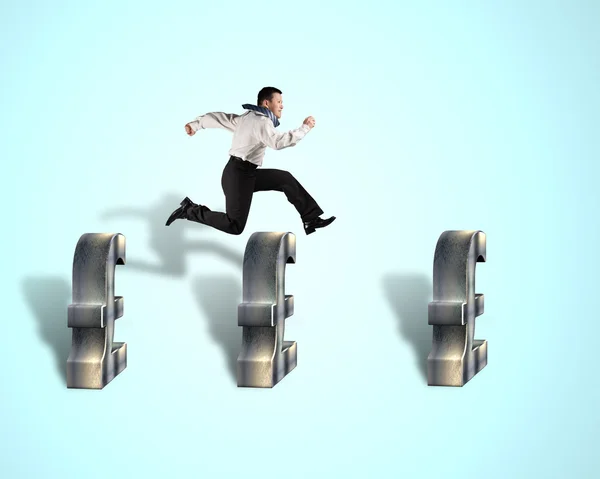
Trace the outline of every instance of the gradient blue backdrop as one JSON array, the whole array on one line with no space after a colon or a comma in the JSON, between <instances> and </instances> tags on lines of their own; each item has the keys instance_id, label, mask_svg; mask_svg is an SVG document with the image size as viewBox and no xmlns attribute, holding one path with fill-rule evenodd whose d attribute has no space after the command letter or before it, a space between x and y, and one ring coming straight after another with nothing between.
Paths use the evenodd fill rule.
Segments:
<instances>
[{"instance_id":1,"label":"gradient blue backdrop","mask_svg":"<svg viewBox=\"0 0 600 479\"><path fill-rule=\"evenodd\" d=\"M323 2L303 1L74 2L3 2L1 9L1 211L3 251L0 448L2 478L198 477L519 478L598 478L599 389L596 375L598 326L598 204L600 81L600 2L588 1ZM280 130L294 129L310 114L318 126L295 148L266 154L264 167L290 169L337 222L307 238L295 211L280 192L256 195L245 232L232 237L196 224L179 222L166 229L163 222L184 195L218 210L225 205L219 181L232 135L224 130L207 130L189 139L183 124L208 111L238 112L266 84L283 89L285 109ZM298 367L272 390L237 389L233 372L241 338L235 310L241 300L242 258L247 239L254 231L291 231L297 235L297 263L287 267L287 293L295 295L296 313L289 319L285 338L298 341ZM477 292L486 294L485 314L477 319L476 338L489 340L489 365L463 388L428 388L424 373L431 337L426 304L431 300L433 255L438 236L447 229L479 229L487 233L488 261L477 267ZM117 323L115 340L128 342L128 368L102 391L67 390L64 377L71 336L66 326L74 250L81 233L118 231L127 237L127 265L117 267L116 294L125 297L125 314Z\"/></svg>"}]
</instances>

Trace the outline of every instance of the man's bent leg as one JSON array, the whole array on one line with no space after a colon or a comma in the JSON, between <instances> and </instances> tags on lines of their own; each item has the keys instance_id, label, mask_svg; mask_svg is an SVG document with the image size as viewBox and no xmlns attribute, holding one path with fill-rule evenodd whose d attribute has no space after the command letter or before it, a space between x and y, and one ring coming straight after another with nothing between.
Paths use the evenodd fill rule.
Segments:
<instances>
[{"instance_id":1,"label":"man's bent leg","mask_svg":"<svg viewBox=\"0 0 600 479\"><path fill-rule=\"evenodd\" d=\"M292 174L287 171L275 169L260 169L256 171L256 181L254 187L254 191L280 191L284 193L290 203L294 205L300 215L303 222L308 222L315 219L321 215L323 211L312 197L295 178Z\"/></svg>"},{"instance_id":2,"label":"man's bent leg","mask_svg":"<svg viewBox=\"0 0 600 479\"><path fill-rule=\"evenodd\" d=\"M221 185L226 198L226 213L213 211L202 204L187 210L187 219L207 225L226 233L237 235L241 234L245 227L251 204L256 179L255 172L251 164L230 159L223 171Z\"/></svg>"}]
</instances>

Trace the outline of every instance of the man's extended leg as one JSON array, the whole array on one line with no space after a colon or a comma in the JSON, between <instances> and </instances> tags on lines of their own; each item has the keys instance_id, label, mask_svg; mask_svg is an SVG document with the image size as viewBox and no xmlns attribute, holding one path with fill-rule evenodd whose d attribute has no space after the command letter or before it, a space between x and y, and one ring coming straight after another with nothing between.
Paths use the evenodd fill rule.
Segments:
<instances>
[{"instance_id":1,"label":"man's extended leg","mask_svg":"<svg viewBox=\"0 0 600 479\"><path fill-rule=\"evenodd\" d=\"M256 171L256 181L254 187L254 191L279 191L284 193L290 203L294 205L300 215L303 222L308 222L320 216L324 212L312 197L296 179L292 174L287 171L275 169L260 169Z\"/></svg>"},{"instance_id":2,"label":"man's extended leg","mask_svg":"<svg viewBox=\"0 0 600 479\"><path fill-rule=\"evenodd\" d=\"M324 212L312 197L296 179L292 174L287 171L275 169L261 169L256 171L256 181L254 187L254 191L280 191L284 193L290 203L292 203L300 215L303 222L306 234L311 234L315 229L324 227L332 223L336 219L333 217L324 220L318 217Z\"/></svg>"},{"instance_id":3,"label":"man's extended leg","mask_svg":"<svg viewBox=\"0 0 600 479\"><path fill-rule=\"evenodd\" d=\"M230 234L239 235L244 230L249 212L256 179L255 165L237 160L230 159L223 171L221 185L226 198L226 213L213 211L203 205L182 206L185 210L180 217L209 226Z\"/></svg>"}]
</instances>

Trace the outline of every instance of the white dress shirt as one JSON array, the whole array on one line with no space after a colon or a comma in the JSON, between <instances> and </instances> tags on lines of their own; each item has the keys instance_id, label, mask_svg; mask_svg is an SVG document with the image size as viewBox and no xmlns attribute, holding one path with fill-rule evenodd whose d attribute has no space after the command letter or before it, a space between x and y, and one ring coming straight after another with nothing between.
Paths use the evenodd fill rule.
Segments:
<instances>
[{"instance_id":1,"label":"white dress shirt","mask_svg":"<svg viewBox=\"0 0 600 479\"><path fill-rule=\"evenodd\" d=\"M229 155L238 157L255 164L261 167L265 152L267 147L278 150L294 146L310 131L310 127L304 124L297 129L282 133L277 132L270 118L261 112L249 111L241 115L213 112L198 117L189 124L195 133L199 129L216 128L224 128L234 133Z\"/></svg>"}]
</instances>

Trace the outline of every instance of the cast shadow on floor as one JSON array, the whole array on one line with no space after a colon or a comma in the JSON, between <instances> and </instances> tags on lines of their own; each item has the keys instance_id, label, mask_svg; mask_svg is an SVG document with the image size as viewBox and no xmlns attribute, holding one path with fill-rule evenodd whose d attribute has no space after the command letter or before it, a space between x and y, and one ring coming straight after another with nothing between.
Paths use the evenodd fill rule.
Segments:
<instances>
[{"instance_id":1,"label":"cast shadow on floor","mask_svg":"<svg viewBox=\"0 0 600 479\"><path fill-rule=\"evenodd\" d=\"M225 356L228 372L237 385L237 359L241 350L242 340L242 328L238 326L238 318L237 311L238 305L241 301L242 293L241 280L230 275L221 276L199 276L194 278L192 282L192 290L199 307L207 319L210 333L215 343L220 346Z\"/></svg>"},{"instance_id":2,"label":"cast shadow on floor","mask_svg":"<svg viewBox=\"0 0 600 479\"><path fill-rule=\"evenodd\" d=\"M432 327L428 323L428 305L432 297L432 283L425 275L409 274L388 274L383 277L383 287L385 295L393 310L398 321L398 330L402 339L409 343L413 349L419 370L425 380L427 380L427 358L431 348L432 336Z\"/></svg>"},{"instance_id":3,"label":"cast shadow on floor","mask_svg":"<svg viewBox=\"0 0 600 479\"><path fill-rule=\"evenodd\" d=\"M22 283L22 289L25 300L36 320L40 337L51 349L53 353L58 374L66 387L66 375L67 361L70 351L72 334L67 325L67 310L70 303L72 291L69 282L62 278L54 276L26 277Z\"/></svg>"}]
</instances>

